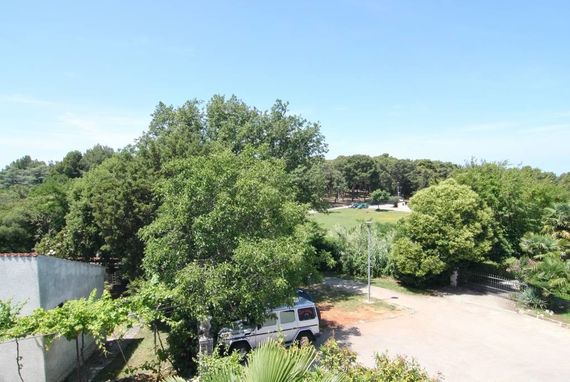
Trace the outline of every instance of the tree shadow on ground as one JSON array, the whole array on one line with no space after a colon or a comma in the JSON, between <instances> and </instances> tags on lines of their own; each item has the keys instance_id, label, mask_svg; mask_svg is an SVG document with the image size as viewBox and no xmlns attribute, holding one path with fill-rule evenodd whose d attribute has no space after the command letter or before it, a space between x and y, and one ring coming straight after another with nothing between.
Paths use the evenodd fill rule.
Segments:
<instances>
[{"instance_id":1,"label":"tree shadow on ground","mask_svg":"<svg viewBox=\"0 0 570 382\"><path fill-rule=\"evenodd\" d=\"M361 334L360 329L354 326L347 326L347 327L336 325L329 326L326 321L321 327L321 334L319 338L315 341L315 346L318 348L326 342L330 338L334 338L336 341L344 346L350 346L351 342L350 340L351 336L360 336Z\"/></svg>"},{"instance_id":2,"label":"tree shadow on ground","mask_svg":"<svg viewBox=\"0 0 570 382\"><path fill-rule=\"evenodd\" d=\"M515 292L502 291L497 289L492 289L487 287L483 285L473 284L466 284L461 286L455 287L447 286L438 288L433 290L435 296L459 295L482 296L488 295L500 297L512 300L514 297Z\"/></svg>"},{"instance_id":3,"label":"tree shadow on ground","mask_svg":"<svg viewBox=\"0 0 570 382\"><path fill-rule=\"evenodd\" d=\"M316 284L306 288L315 303L321 303L325 302L333 304L353 299L356 296L361 295L361 287L357 285L349 285L338 287L326 284Z\"/></svg>"},{"instance_id":4,"label":"tree shadow on ground","mask_svg":"<svg viewBox=\"0 0 570 382\"><path fill-rule=\"evenodd\" d=\"M312 298L317 304L321 313L330 311L340 304L360 304L360 299L363 295L359 287L355 285L354 286L338 287L326 284L311 285L307 290ZM334 337L340 343L349 347L351 336L360 336L361 333L358 327L349 324L345 325L340 324L334 321L321 318L321 335L316 342L317 347L323 344L328 338Z\"/></svg>"},{"instance_id":5,"label":"tree shadow on ground","mask_svg":"<svg viewBox=\"0 0 570 382\"><path fill-rule=\"evenodd\" d=\"M106 353L98 351L90 357L86 364L88 371L88 381L99 382L113 380L117 380L119 375L126 365L140 344L144 340L141 338L130 338L128 339L117 339L106 342ZM75 379L68 379L68 382L75 382ZM143 379L138 378L131 380L142 381ZM73 372L69 377L75 378ZM130 379L122 379L121 380L127 381Z\"/></svg>"}]
</instances>

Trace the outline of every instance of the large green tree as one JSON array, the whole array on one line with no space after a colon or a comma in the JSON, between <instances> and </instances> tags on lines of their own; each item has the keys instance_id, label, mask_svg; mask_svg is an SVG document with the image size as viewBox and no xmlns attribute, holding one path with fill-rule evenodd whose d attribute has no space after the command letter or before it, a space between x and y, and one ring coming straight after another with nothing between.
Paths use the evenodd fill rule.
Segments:
<instances>
[{"instance_id":1,"label":"large green tree","mask_svg":"<svg viewBox=\"0 0 570 382\"><path fill-rule=\"evenodd\" d=\"M145 246L144 266L147 276L157 277L176 291L174 301L176 307L172 313L173 324L169 338L170 348L181 350L175 354L175 365L182 370L191 366L194 353L187 348L186 344L196 339L196 320L210 317L215 328L237 320L248 319L254 322L262 322L268 308L292 301L296 288L316 277L319 259L304 226L308 206L296 202L295 188L292 184L283 160L260 159L254 150L235 154L228 150L213 151L207 156L197 156L172 162L164 168L164 179L158 183L158 193L161 203L156 219L141 231Z\"/></svg>"},{"instance_id":2,"label":"large green tree","mask_svg":"<svg viewBox=\"0 0 570 382\"><path fill-rule=\"evenodd\" d=\"M36 248L39 252L67 258L87 260L98 256L106 265L116 265L124 278L131 278L139 275L143 252L143 244L137 235L138 230L151 222L156 206L152 189L155 176L129 153L122 153L107 160L87 173L82 178L75 181L69 195L69 211L65 218L65 227L56 234L46 236Z\"/></svg>"},{"instance_id":3,"label":"large green tree","mask_svg":"<svg viewBox=\"0 0 570 382\"><path fill-rule=\"evenodd\" d=\"M524 234L528 232L539 232L542 227L542 221L546 208L557 202L567 198L567 194L549 174L527 167L521 168L509 167L504 163L472 163L464 168L457 171L453 176L459 183L469 186L476 192L492 210L493 216L493 235L495 239L491 253L491 258L497 262L512 256L518 256L519 243Z\"/></svg>"},{"instance_id":4,"label":"large green tree","mask_svg":"<svg viewBox=\"0 0 570 382\"><path fill-rule=\"evenodd\" d=\"M0 189L11 187L18 185L23 186L29 186L41 183L47 176L50 168L42 161L32 159L29 155L27 155L14 161L0 171Z\"/></svg>"},{"instance_id":5,"label":"large green tree","mask_svg":"<svg viewBox=\"0 0 570 382\"><path fill-rule=\"evenodd\" d=\"M164 279L172 281L178 270L194 260L217 263L229 260L242 239L271 239L292 234L296 226L305 220L306 207L295 202L295 191L286 172L282 161L258 159L253 153L234 154L223 150L204 157L199 156L173 162L165 168L165 179L159 183L158 190L162 202L157 218L141 232L146 245L144 265L148 274L158 274Z\"/></svg>"},{"instance_id":6,"label":"large green tree","mask_svg":"<svg viewBox=\"0 0 570 382\"><path fill-rule=\"evenodd\" d=\"M412 213L398 223L399 237L394 243L391 256L396 275L405 281L413 283L422 283L456 267L469 263L480 262L486 258L492 243L490 228L492 212L478 195L467 186L458 184L455 180L449 179L439 184L417 192L410 202Z\"/></svg>"}]
</instances>

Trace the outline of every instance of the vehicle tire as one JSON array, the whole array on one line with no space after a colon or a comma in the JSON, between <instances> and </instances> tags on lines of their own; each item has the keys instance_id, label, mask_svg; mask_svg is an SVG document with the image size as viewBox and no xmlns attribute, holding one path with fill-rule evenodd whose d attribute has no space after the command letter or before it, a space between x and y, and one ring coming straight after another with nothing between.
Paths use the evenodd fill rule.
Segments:
<instances>
[{"instance_id":1,"label":"vehicle tire","mask_svg":"<svg viewBox=\"0 0 570 382\"><path fill-rule=\"evenodd\" d=\"M233 353L234 351L239 353L240 357L240 358L245 359L247 353L252 350L251 349L250 345L246 342L237 342L239 343L232 344L229 349L229 354Z\"/></svg>"},{"instance_id":2,"label":"vehicle tire","mask_svg":"<svg viewBox=\"0 0 570 382\"><path fill-rule=\"evenodd\" d=\"M310 332L309 331L305 331L300 333L299 333L296 339L296 341L299 345L300 346L311 344L315 341L314 335Z\"/></svg>"}]
</instances>

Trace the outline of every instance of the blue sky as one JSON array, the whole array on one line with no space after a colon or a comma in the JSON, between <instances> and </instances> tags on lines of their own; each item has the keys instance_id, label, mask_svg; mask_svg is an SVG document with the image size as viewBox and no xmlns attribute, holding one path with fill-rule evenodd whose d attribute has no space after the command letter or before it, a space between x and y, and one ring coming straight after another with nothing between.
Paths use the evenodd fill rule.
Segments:
<instances>
[{"instance_id":1,"label":"blue sky","mask_svg":"<svg viewBox=\"0 0 570 382\"><path fill-rule=\"evenodd\" d=\"M321 124L329 146L328 157L358 153L376 155L387 153L398 157L439 159L462 163L472 157L535 166L558 173L570 171L570 1L419 1L373 1L207 1L100 1L4 2L0 7L0 167L25 154L47 161L60 159L71 149L85 150L98 142L117 148L132 142L147 126L152 111L159 101L176 105L193 98L208 99L214 94L234 94L253 106L268 108L277 98L289 101L291 110Z\"/></svg>"}]
</instances>

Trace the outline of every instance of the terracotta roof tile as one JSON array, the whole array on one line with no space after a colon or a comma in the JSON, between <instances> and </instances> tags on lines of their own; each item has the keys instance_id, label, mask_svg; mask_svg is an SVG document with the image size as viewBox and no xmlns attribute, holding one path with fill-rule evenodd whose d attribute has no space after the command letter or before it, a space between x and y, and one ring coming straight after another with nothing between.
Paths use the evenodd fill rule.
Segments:
<instances>
[{"instance_id":1,"label":"terracotta roof tile","mask_svg":"<svg viewBox=\"0 0 570 382\"><path fill-rule=\"evenodd\" d=\"M36 257L39 255L35 252L32 252L28 253L0 253L0 257Z\"/></svg>"}]
</instances>

